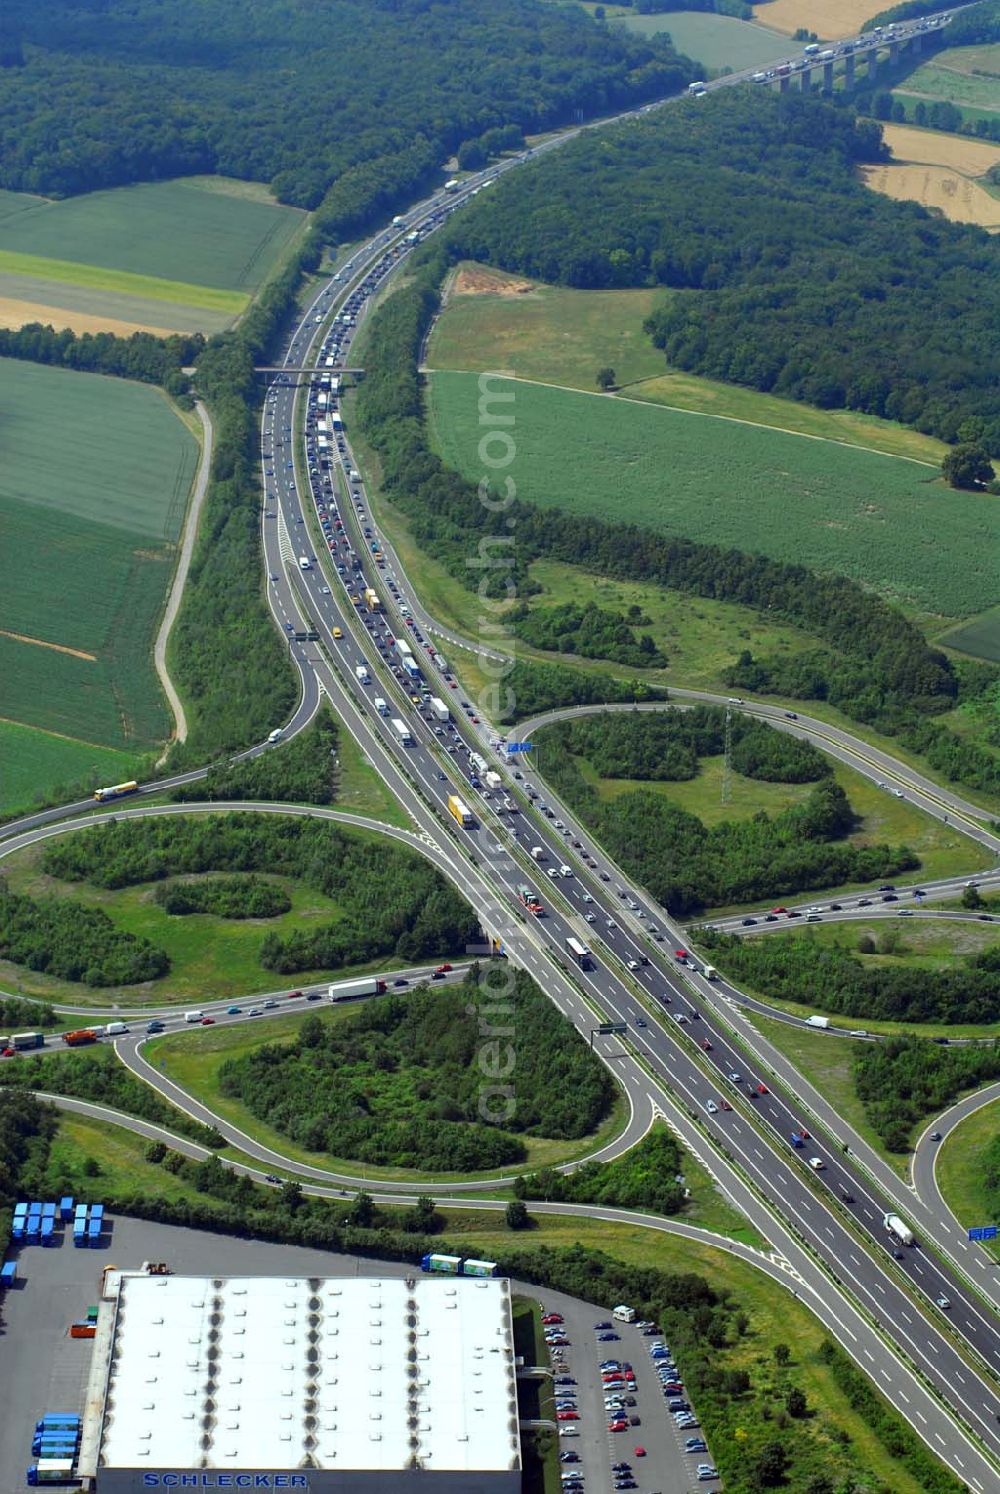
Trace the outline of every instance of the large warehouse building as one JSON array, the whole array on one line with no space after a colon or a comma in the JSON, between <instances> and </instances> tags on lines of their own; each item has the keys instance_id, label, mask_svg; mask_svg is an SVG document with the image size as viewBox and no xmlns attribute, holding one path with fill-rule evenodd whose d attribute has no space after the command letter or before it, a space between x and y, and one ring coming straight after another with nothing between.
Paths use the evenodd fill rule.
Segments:
<instances>
[{"instance_id":1,"label":"large warehouse building","mask_svg":"<svg viewBox=\"0 0 1000 1494\"><path fill-rule=\"evenodd\" d=\"M318 1494L395 1494L520 1494L521 1466L510 1295L504 1279L204 1278L111 1272L101 1306L80 1463L97 1494L132 1494L151 1489L293 1489Z\"/></svg>"}]
</instances>

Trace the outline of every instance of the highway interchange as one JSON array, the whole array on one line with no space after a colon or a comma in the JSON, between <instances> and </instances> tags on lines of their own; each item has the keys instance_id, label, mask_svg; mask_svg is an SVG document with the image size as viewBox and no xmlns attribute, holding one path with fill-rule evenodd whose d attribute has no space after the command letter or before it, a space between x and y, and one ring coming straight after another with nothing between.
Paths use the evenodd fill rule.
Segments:
<instances>
[{"instance_id":1,"label":"highway interchange","mask_svg":"<svg viewBox=\"0 0 1000 1494\"><path fill-rule=\"evenodd\" d=\"M497 734L458 686L424 651L439 644L396 555L378 531L346 437L329 474L310 456L316 416L309 408L311 383L277 377L265 401L261 448L265 495L261 521L269 602L301 679L301 698L285 737L309 723L325 694L414 822L420 846L472 901L488 935L502 940L507 957L527 970L588 1039L601 1022L625 1023L626 1034L593 1039L629 1096L637 1135L662 1114L773 1246L795 1287L939 1455L974 1489L997 1487L1000 1342L995 1306L1000 1278L993 1260L964 1241L810 1094L797 1073L734 1012L743 994L701 976L699 961L673 955L686 947L683 932L614 866L520 757L513 772ZM335 365L350 364L351 327L333 317L361 317L378 288L406 256L406 234L431 232L455 206L497 172L494 167L452 196L438 193L356 251L346 277L326 284L291 335L283 362L290 368L324 364L337 325ZM993 852L1000 848L979 810L839 731L836 746L924 807L951 816ZM199 1109L144 1057L141 1034L115 1044L124 1060L193 1115ZM19 844L67 828L66 815L93 807L81 803L6 826ZM881 1218L888 1207L914 1224L920 1244L895 1256ZM408 636L430 690L414 689L399 666L391 639ZM505 779L502 793L477 792L469 753L478 753ZM235 1143L249 1155L328 1186L332 1177L259 1152L242 1134ZM475 824L461 830L446 813L445 800L457 790L475 814ZM542 919L524 914L516 890L522 882L538 891L547 909ZM367 584L379 592L385 611L372 614L350 602ZM565 951L571 935L594 951L589 970L578 968ZM774 723L813 737L836 730L802 717ZM452 720L445 728L425 708L428 692L448 702ZM118 807L117 816L178 811L179 806ZM408 724L414 745L402 745L390 724L394 716ZM801 1129L812 1133L802 1152L793 1151L788 1138ZM385 562L377 566L366 529L377 535ZM391 703L387 719L371 707L375 694ZM746 709L771 718L785 714L750 702ZM320 634L313 644L293 640L308 628ZM372 677L365 687L354 672L363 663ZM945 1406L951 1406L974 1436L950 1418ZM157 793L177 778L147 787ZM572 875L548 877L564 865Z\"/></svg>"}]
</instances>

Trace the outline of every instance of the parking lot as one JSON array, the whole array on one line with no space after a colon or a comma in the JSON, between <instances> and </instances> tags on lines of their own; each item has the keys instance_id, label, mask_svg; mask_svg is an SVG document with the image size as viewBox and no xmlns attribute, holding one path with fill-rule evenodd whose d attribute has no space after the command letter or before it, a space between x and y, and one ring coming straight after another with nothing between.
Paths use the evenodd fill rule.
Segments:
<instances>
[{"instance_id":1,"label":"parking lot","mask_svg":"<svg viewBox=\"0 0 1000 1494\"><path fill-rule=\"evenodd\" d=\"M3 1297L2 1350L9 1371L4 1378L4 1415L0 1420L0 1491L4 1494L23 1488L35 1421L44 1413L81 1411L91 1359L91 1340L69 1338L68 1329L99 1297L102 1270L108 1263L137 1268L144 1261L164 1261L172 1271L202 1275L402 1275L414 1266L230 1237L127 1218L107 1219L102 1249L75 1249L70 1233L58 1232L54 1246L11 1247L6 1255L17 1260L18 1284ZM580 1420L571 1424L579 1435L559 1437L562 1451L577 1451L582 1472L584 1494L604 1494L614 1486L611 1463L631 1461L638 1489L646 1494L685 1494L692 1488L716 1489L717 1483L696 1484L695 1459L685 1458L650 1362L647 1340L632 1326L615 1324L620 1340L598 1344L594 1323L611 1317L603 1309L522 1283L512 1282L512 1290L560 1314L569 1346L562 1349L555 1373L577 1380L577 1386L557 1387L577 1401ZM628 1410L641 1417L641 1425L618 1435L608 1431L598 1361L611 1357L632 1361L636 1377L636 1407ZM646 1448L645 1459L634 1456L637 1445Z\"/></svg>"},{"instance_id":2,"label":"parking lot","mask_svg":"<svg viewBox=\"0 0 1000 1494\"><path fill-rule=\"evenodd\" d=\"M658 1372L660 1361L651 1358L650 1346L664 1341L662 1336L645 1335L640 1327L612 1320L610 1314L548 1292L538 1294L546 1316L558 1315L564 1321L547 1325L547 1331L568 1342L550 1344L557 1404L577 1418L559 1421L563 1480L573 1492L572 1474L579 1472L583 1494L593 1494L631 1483L641 1494L686 1494L694 1488L716 1491L722 1488L719 1478L699 1480L698 1464L714 1465L709 1451L686 1454L685 1439L701 1437L700 1427L678 1428L668 1408ZM610 1430L611 1421L627 1420L622 1430ZM603 1361L612 1361L621 1368L602 1370ZM605 1372L614 1383L605 1384ZM629 1465L615 1471L614 1464ZM684 1399L683 1390L675 1398Z\"/></svg>"}]
</instances>

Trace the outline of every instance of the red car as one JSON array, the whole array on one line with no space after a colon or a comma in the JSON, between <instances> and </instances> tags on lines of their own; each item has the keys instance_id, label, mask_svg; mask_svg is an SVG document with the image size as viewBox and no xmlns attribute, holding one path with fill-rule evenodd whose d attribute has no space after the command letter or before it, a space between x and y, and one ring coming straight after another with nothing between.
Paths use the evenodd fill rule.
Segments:
<instances>
[{"instance_id":1,"label":"red car","mask_svg":"<svg viewBox=\"0 0 1000 1494\"><path fill-rule=\"evenodd\" d=\"M201 1020L200 1025L215 1025L215 1019L211 1017L203 1017Z\"/></svg>"},{"instance_id":2,"label":"red car","mask_svg":"<svg viewBox=\"0 0 1000 1494\"><path fill-rule=\"evenodd\" d=\"M771 912L775 914L784 914L788 911L785 906L777 906L773 908L772 907Z\"/></svg>"},{"instance_id":3,"label":"red car","mask_svg":"<svg viewBox=\"0 0 1000 1494\"><path fill-rule=\"evenodd\" d=\"M293 1000L302 998L303 994L303 990L294 990L288 994L287 1000Z\"/></svg>"},{"instance_id":4,"label":"red car","mask_svg":"<svg viewBox=\"0 0 1000 1494\"><path fill-rule=\"evenodd\" d=\"M683 960L687 958L688 952L683 948L678 948L674 950L674 957L678 960Z\"/></svg>"},{"instance_id":5,"label":"red car","mask_svg":"<svg viewBox=\"0 0 1000 1494\"><path fill-rule=\"evenodd\" d=\"M562 1411L556 1413L556 1419L560 1421L574 1421L579 1419L579 1412L568 1410Z\"/></svg>"},{"instance_id":6,"label":"red car","mask_svg":"<svg viewBox=\"0 0 1000 1494\"><path fill-rule=\"evenodd\" d=\"M724 1098L720 1098L720 1104L721 1108L725 1111L731 1111L732 1107L730 1103Z\"/></svg>"},{"instance_id":7,"label":"red car","mask_svg":"<svg viewBox=\"0 0 1000 1494\"><path fill-rule=\"evenodd\" d=\"M451 963L445 962L436 967L436 973L448 973L452 971L453 967ZM557 1320L561 1322L562 1318L560 1316Z\"/></svg>"},{"instance_id":8,"label":"red car","mask_svg":"<svg viewBox=\"0 0 1000 1494\"><path fill-rule=\"evenodd\" d=\"M557 1324L562 1324L564 1320L563 1316L558 1313L551 1312L543 1315L541 1320L544 1325Z\"/></svg>"},{"instance_id":9,"label":"red car","mask_svg":"<svg viewBox=\"0 0 1000 1494\"><path fill-rule=\"evenodd\" d=\"M712 1051L713 1046L709 1039L703 1039L701 1043L702 1049L706 1051Z\"/></svg>"},{"instance_id":10,"label":"red car","mask_svg":"<svg viewBox=\"0 0 1000 1494\"><path fill-rule=\"evenodd\" d=\"M644 1447L640 1446L636 1446L634 1450L635 1457L646 1457L646 1451Z\"/></svg>"},{"instance_id":11,"label":"red car","mask_svg":"<svg viewBox=\"0 0 1000 1494\"><path fill-rule=\"evenodd\" d=\"M763 1083L759 1083L757 1086L757 1093L760 1095L767 1095L769 1092L768 1087Z\"/></svg>"}]
</instances>

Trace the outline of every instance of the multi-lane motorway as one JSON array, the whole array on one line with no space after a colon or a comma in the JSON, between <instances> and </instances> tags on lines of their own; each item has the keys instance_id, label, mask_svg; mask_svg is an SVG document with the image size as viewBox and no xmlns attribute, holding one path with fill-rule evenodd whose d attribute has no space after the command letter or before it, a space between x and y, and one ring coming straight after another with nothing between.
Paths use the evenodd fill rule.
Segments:
<instances>
[{"instance_id":1,"label":"multi-lane motorway","mask_svg":"<svg viewBox=\"0 0 1000 1494\"><path fill-rule=\"evenodd\" d=\"M615 867L527 768L512 769L496 752L497 737L445 667L434 663L429 621L374 520L345 435L336 435L330 468L319 458L315 385L279 375L266 397L261 446L265 494L261 520L269 602L302 681L301 702L285 733L302 728L327 693L370 759L410 814L425 848L473 902L489 935L501 939L508 957L531 972L567 1017L587 1036L603 1021L623 1024L624 1035L597 1038L597 1049L626 1085L636 1116L663 1113L772 1242L827 1322L925 1439L974 1489L996 1488L1000 1441L995 1377L1000 1367L996 1268L980 1253L960 1259L951 1244L917 1219L918 1247L896 1249L881 1222L887 1208L912 1218L915 1203L902 1184L861 1167L848 1128L815 1123L749 1030L736 1035L726 988L705 979L683 951L683 932ZM406 258L408 234L422 237L496 170L466 182L456 199L440 192L356 252L345 278L325 285L289 339L283 362L289 368L349 365L352 335L374 293ZM128 1042L122 1056L147 1070L142 1077L169 1093L169 1079L144 1060L141 1042ZM474 813L474 823L460 828L447 813L447 796L458 791ZM423 679L406 674L394 641L407 637ZM545 902L545 916L526 914L518 890L525 883ZM31 833L82 804L6 827ZM476 754L503 777L503 789L490 792ZM581 967L566 949L570 937L586 945L593 956ZM451 720L440 722L428 707L431 694L448 702ZM355 605L367 586L379 592L383 611ZM888 758L885 774L916 777ZM392 719L404 721L412 741L402 742ZM314 643L295 642L294 633L317 632ZM372 706L377 695L390 705L385 717ZM959 800L947 812L977 815ZM799 1150L790 1136L812 1129ZM956 1410L972 1438L946 1412Z\"/></svg>"}]
</instances>

